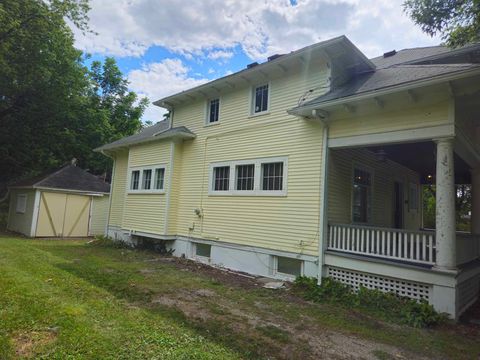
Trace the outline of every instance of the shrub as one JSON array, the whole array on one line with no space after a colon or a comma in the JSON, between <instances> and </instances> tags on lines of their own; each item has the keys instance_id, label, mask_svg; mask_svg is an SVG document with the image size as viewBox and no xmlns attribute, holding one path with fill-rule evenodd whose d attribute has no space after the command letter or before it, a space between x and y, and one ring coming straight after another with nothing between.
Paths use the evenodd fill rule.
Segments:
<instances>
[{"instance_id":1,"label":"shrub","mask_svg":"<svg viewBox=\"0 0 480 360\"><path fill-rule=\"evenodd\" d=\"M424 300L418 301L404 297L400 297L393 293L385 293L376 289L368 289L364 287L360 287L359 291L355 292L348 286L330 278L323 278L321 286L317 285L317 278L300 277L295 280L294 289L306 299L311 301L318 302L339 304L345 307L358 309L385 320L408 325L415 327L427 327L438 323L444 320L445 316L436 312L433 307Z\"/></svg>"}]
</instances>

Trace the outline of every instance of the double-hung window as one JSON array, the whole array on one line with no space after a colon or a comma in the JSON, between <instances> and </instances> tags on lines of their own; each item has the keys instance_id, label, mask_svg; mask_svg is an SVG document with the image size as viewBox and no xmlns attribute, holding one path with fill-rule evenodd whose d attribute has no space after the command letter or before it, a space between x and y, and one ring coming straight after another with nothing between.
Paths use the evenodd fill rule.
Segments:
<instances>
[{"instance_id":1,"label":"double-hung window","mask_svg":"<svg viewBox=\"0 0 480 360\"><path fill-rule=\"evenodd\" d=\"M138 190L139 188L140 172L139 170L135 170L131 172L131 184L130 189L133 190Z\"/></svg>"},{"instance_id":2,"label":"double-hung window","mask_svg":"<svg viewBox=\"0 0 480 360\"><path fill-rule=\"evenodd\" d=\"M255 170L255 164L246 164L242 165L236 165L236 191L249 191L254 190Z\"/></svg>"},{"instance_id":3,"label":"double-hung window","mask_svg":"<svg viewBox=\"0 0 480 360\"><path fill-rule=\"evenodd\" d=\"M262 190L267 191L283 191L283 162L270 162L268 163L262 163Z\"/></svg>"},{"instance_id":4,"label":"double-hung window","mask_svg":"<svg viewBox=\"0 0 480 360\"><path fill-rule=\"evenodd\" d=\"M27 194L18 194L16 198L16 213L24 214L26 212L27 202Z\"/></svg>"},{"instance_id":5,"label":"double-hung window","mask_svg":"<svg viewBox=\"0 0 480 360\"><path fill-rule=\"evenodd\" d=\"M269 103L269 85L267 84L262 84L264 85L256 86L253 90L253 113L256 114L268 111Z\"/></svg>"},{"instance_id":6,"label":"double-hung window","mask_svg":"<svg viewBox=\"0 0 480 360\"><path fill-rule=\"evenodd\" d=\"M353 222L360 223L367 223L370 221L371 203L371 195L372 177L370 172L362 168L355 167L353 174L353 190L352 213Z\"/></svg>"},{"instance_id":7,"label":"double-hung window","mask_svg":"<svg viewBox=\"0 0 480 360\"><path fill-rule=\"evenodd\" d=\"M129 185L130 192L138 192L145 193L152 192L161 193L164 191L165 173L165 166L161 165L153 165L155 166L137 167L130 170Z\"/></svg>"},{"instance_id":8,"label":"double-hung window","mask_svg":"<svg viewBox=\"0 0 480 360\"><path fill-rule=\"evenodd\" d=\"M151 181L152 169L145 169L144 171L143 169L142 187L143 190L150 190L151 188Z\"/></svg>"},{"instance_id":9,"label":"double-hung window","mask_svg":"<svg viewBox=\"0 0 480 360\"><path fill-rule=\"evenodd\" d=\"M220 100L221 99L217 98L216 99L212 99L208 101L207 118L207 125L217 123L219 120L219 116Z\"/></svg>"},{"instance_id":10,"label":"double-hung window","mask_svg":"<svg viewBox=\"0 0 480 360\"><path fill-rule=\"evenodd\" d=\"M213 190L216 191L229 191L230 187L230 166L219 166L213 168Z\"/></svg>"},{"instance_id":11,"label":"double-hung window","mask_svg":"<svg viewBox=\"0 0 480 360\"><path fill-rule=\"evenodd\" d=\"M209 194L214 195L222 195L275 196L285 196L287 180L286 177L287 157L280 158L269 158L224 162L211 164Z\"/></svg>"}]
</instances>

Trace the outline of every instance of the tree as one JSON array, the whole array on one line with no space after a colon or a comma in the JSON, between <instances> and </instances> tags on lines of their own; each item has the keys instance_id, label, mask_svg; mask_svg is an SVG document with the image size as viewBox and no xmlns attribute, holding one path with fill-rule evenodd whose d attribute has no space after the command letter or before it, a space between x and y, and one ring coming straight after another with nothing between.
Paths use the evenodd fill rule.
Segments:
<instances>
[{"instance_id":1,"label":"tree","mask_svg":"<svg viewBox=\"0 0 480 360\"><path fill-rule=\"evenodd\" d=\"M406 0L404 3L404 9L417 25L419 25L423 31L432 36L440 34L443 40L451 47L457 47L465 45L472 42L478 42L480 39L480 0Z\"/></svg>"},{"instance_id":2,"label":"tree","mask_svg":"<svg viewBox=\"0 0 480 360\"><path fill-rule=\"evenodd\" d=\"M74 157L79 159L79 165L100 174L108 168L108 160L92 152L93 148L133 133L141 127L140 119L146 106L146 100L138 100L136 94L127 90L127 83L113 59L106 59L104 65L94 61L90 70L84 64L85 57L74 46L73 34L65 19L69 21L83 31L89 31L87 13L89 9L87 0L51 0L47 2L42 0L30 0L14 1L0 1L0 192L6 183L27 174L36 173L60 165Z\"/></svg>"}]
</instances>

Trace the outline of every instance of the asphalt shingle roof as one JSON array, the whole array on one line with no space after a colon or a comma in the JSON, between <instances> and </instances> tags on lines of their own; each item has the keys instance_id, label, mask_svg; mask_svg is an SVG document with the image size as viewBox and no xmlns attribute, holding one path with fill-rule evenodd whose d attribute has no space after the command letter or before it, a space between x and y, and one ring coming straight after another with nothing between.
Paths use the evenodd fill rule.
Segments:
<instances>
[{"instance_id":1,"label":"asphalt shingle roof","mask_svg":"<svg viewBox=\"0 0 480 360\"><path fill-rule=\"evenodd\" d=\"M52 172L45 173L41 175L16 182L10 186L15 187L27 187L42 188L61 189L79 191L98 193L108 193L110 190L110 185L106 183L96 176L74 165L69 164Z\"/></svg>"},{"instance_id":2,"label":"asphalt shingle roof","mask_svg":"<svg viewBox=\"0 0 480 360\"><path fill-rule=\"evenodd\" d=\"M395 55L386 57L380 56L370 59L375 65L379 69L389 67L393 65L397 65L403 63L410 62L423 59L429 57L448 53L453 50L445 46L433 46L431 47L421 47L417 48L405 49L398 51Z\"/></svg>"},{"instance_id":3,"label":"asphalt shingle roof","mask_svg":"<svg viewBox=\"0 0 480 360\"><path fill-rule=\"evenodd\" d=\"M480 67L480 63L452 63L452 61L442 61L454 54L464 53L470 51L477 51L480 45L476 44L459 49L453 49L443 46L437 46L407 49L401 50L390 56L381 56L370 59L377 67L374 71L358 74L354 76L345 84L337 88L333 89L327 93L300 105L299 107L305 106L318 105L330 101L371 92L399 85L406 84L422 80L432 79L443 75L452 74ZM434 59L434 61L426 61L426 59Z\"/></svg>"},{"instance_id":4,"label":"asphalt shingle roof","mask_svg":"<svg viewBox=\"0 0 480 360\"><path fill-rule=\"evenodd\" d=\"M469 69L480 68L480 64L447 64L443 65L396 65L389 68L380 69L373 72L358 75L343 86L333 90L317 98L303 104L306 105L318 104L337 99L374 91L386 88L393 86L400 85L416 81L435 78L433 77L464 71Z\"/></svg>"},{"instance_id":5,"label":"asphalt shingle roof","mask_svg":"<svg viewBox=\"0 0 480 360\"><path fill-rule=\"evenodd\" d=\"M187 128L183 126L177 127L169 128L169 121L161 121L156 124L143 129L138 133L118 140L95 149L97 151L107 150L130 145L145 142L167 138L171 137L178 136L186 138L194 138L196 135Z\"/></svg>"}]
</instances>

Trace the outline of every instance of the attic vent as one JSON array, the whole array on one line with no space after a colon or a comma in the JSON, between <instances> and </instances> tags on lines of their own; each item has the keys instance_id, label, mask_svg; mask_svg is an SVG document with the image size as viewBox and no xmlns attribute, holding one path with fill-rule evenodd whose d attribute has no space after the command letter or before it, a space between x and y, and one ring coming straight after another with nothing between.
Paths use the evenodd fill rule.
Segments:
<instances>
[{"instance_id":1,"label":"attic vent","mask_svg":"<svg viewBox=\"0 0 480 360\"><path fill-rule=\"evenodd\" d=\"M259 62L254 62L247 65L248 70L249 69L254 67L260 64L257 63Z\"/></svg>"},{"instance_id":2,"label":"attic vent","mask_svg":"<svg viewBox=\"0 0 480 360\"><path fill-rule=\"evenodd\" d=\"M270 61L274 60L284 55L282 54L275 54L273 55L268 57L267 60Z\"/></svg>"},{"instance_id":3,"label":"attic vent","mask_svg":"<svg viewBox=\"0 0 480 360\"><path fill-rule=\"evenodd\" d=\"M393 56L397 53L396 50L392 50L392 51L387 52L383 54L384 59L385 58Z\"/></svg>"}]
</instances>

